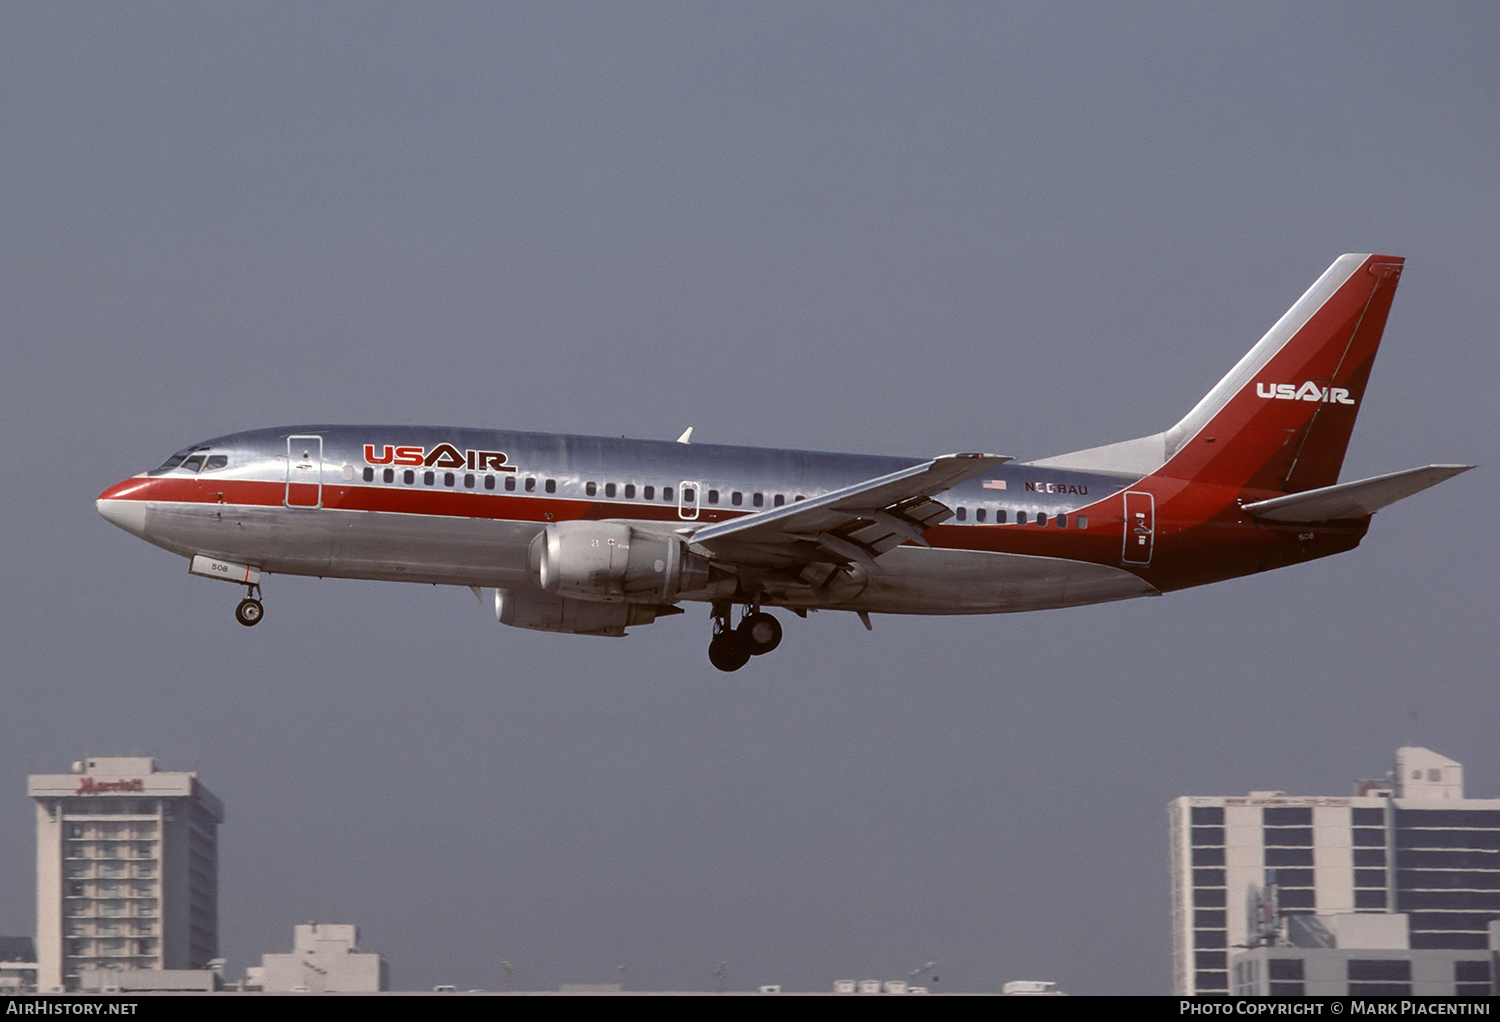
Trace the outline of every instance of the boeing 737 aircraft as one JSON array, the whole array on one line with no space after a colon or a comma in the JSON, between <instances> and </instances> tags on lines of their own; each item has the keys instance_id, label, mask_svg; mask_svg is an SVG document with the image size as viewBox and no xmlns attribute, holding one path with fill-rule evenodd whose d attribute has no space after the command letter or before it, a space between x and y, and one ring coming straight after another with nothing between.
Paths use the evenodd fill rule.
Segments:
<instances>
[{"instance_id":1,"label":"boeing 737 aircraft","mask_svg":"<svg viewBox=\"0 0 1500 1022\"><path fill-rule=\"evenodd\" d=\"M101 516L140 538L190 560L190 572L247 586L235 615L244 626L260 621L262 572L492 587L498 621L515 627L580 635L620 636L695 601L711 607L710 662L730 672L779 645L783 628L766 608L851 610L869 627L869 614L988 614L1076 606L1169 592L1328 556L1358 546L1375 511L1472 467L1433 465L1345 483L1337 480L1404 262L1395 256L1342 255L1188 414L1164 433L1028 462L985 453L946 454L929 460L700 444L637 440L442 427L314 425L240 432L186 447L157 468L109 487L96 502Z\"/></svg>"}]
</instances>

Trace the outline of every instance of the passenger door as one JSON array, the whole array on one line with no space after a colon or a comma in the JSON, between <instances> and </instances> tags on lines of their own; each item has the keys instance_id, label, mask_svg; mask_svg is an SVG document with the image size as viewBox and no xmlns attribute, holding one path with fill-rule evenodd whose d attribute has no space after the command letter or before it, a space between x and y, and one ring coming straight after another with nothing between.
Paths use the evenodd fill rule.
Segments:
<instances>
[{"instance_id":1,"label":"passenger door","mask_svg":"<svg viewBox=\"0 0 1500 1022\"><path fill-rule=\"evenodd\" d=\"M320 435L290 435L287 439L287 465L285 505L290 508L312 509L321 507L322 483L323 439Z\"/></svg>"}]
</instances>

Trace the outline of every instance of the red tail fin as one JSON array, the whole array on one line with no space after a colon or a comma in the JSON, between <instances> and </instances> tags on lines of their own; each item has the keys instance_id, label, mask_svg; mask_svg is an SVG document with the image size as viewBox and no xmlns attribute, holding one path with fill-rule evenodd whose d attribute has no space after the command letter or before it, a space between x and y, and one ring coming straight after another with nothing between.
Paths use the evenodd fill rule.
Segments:
<instances>
[{"instance_id":1,"label":"red tail fin","mask_svg":"<svg viewBox=\"0 0 1500 1022\"><path fill-rule=\"evenodd\" d=\"M1345 255L1340 257L1234 368L1183 420L1164 435L1167 460L1155 474L1224 485L1281 492L1298 492L1336 483L1404 261L1383 255Z\"/></svg>"}]
</instances>

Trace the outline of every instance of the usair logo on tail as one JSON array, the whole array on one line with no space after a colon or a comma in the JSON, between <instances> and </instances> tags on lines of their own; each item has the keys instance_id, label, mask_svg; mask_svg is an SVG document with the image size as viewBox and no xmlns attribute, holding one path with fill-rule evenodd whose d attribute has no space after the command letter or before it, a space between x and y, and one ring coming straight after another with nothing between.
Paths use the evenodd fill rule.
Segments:
<instances>
[{"instance_id":1,"label":"usair logo on tail","mask_svg":"<svg viewBox=\"0 0 1500 1022\"><path fill-rule=\"evenodd\" d=\"M1264 399L1291 400L1298 400L1314 402L1326 402L1350 405L1357 403L1350 397L1347 388L1323 387L1313 381L1307 381L1299 387L1290 383L1274 384L1257 382L1256 387L1257 396Z\"/></svg>"},{"instance_id":2,"label":"usair logo on tail","mask_svg":"<svg viewBox=\"0 0 1500 1022\"><path fill-rule=\"evenodd\" d=\"M431 449L419 446L401 446L381 445L378 454L376 445L366 443L363 449L365 461L372 465L389 465L422 466L449 469L464 468L483 471L516 472L516 466L506 464L507 458L505 452L477 450L461 451L451 444L443 443Z\"/></svg>"}]
</instances>

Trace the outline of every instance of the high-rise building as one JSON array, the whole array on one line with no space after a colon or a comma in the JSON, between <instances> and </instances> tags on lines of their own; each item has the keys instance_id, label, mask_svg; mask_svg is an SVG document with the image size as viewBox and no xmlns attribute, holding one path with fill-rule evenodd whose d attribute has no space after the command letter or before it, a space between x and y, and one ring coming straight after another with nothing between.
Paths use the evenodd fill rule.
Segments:
<instances>
[{"instance_id":1,"label":"high-rise building","mask_svg":"<svg viewBox=\"0 0 1500 1022\"><path fill-rule=\"evenodd\" d=\"M200 783L195 772L160 772L148 757L97 757L75 762L71 773L29 775L27 792L37 803L37 979L40 990L78 989L82 970L203 969L217 956L217 826L225 819L221 802Z\"/></svg>"},{"instance_id":2,"label":"high-rise building","mask_svg":"<svg viewBox=\"0 0 1500 1022\"><path fill-rule=\"evenodd\" d=\"M1398 748L1395 769L1387 780L1360 782L1352 796L1291 796L1276 790L1225 797L1182 796L1169 803L1174 993L1229 993L1229 951L1274 939L1266 930L1291 915L1334 916L1367 913L1406 914L1409 949L1487 949L1489 924L1500 917L1500 799L1465 799L1461 765L1422 747Z\"/></svg>"}]
</instances>

